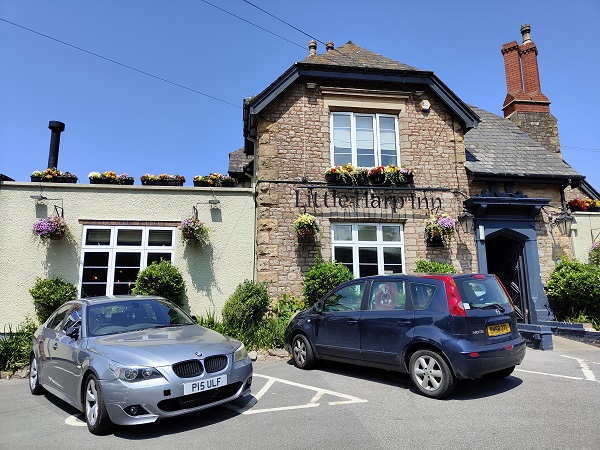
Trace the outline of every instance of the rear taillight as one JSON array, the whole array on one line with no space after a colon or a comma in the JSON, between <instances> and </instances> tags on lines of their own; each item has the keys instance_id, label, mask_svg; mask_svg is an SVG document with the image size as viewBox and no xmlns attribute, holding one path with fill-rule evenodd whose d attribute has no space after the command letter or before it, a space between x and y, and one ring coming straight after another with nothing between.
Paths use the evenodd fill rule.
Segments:
<instances>
[{"instance_id":1,"label":"rear taillight","mask_svg":"<svg viewBox=\"0 0 600 450\"><path fill-rule=\"evenodd\" d=\"M452 316L466 317L466 312L455 282L453 278L447 277L445 281L447 299L448 303L449 311Z\"/></svg>"}]
</instances>

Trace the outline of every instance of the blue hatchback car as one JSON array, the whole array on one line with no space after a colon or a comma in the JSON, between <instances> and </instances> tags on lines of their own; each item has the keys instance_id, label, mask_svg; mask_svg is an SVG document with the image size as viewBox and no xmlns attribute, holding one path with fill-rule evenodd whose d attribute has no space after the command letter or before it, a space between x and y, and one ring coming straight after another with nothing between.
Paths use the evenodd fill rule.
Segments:
<instances>
[{"instance_id":1,"label":"blue hatchback car","mask_svg":"<svg viewBox=\"0 0 600 450\"><path fill-rule=\"evenodd\" d=\"M301 369L312 369L318 360L330 360L408 373L413 383L420 392L428 397L441 398L451 393L458 380L484 377L495 378L506 378L524 358L526 345L518 331L514 307L508 295L496 277L489 274L433 274L414 276L400 274L359 278L340 285L308 309L298 313L289 321L285 336L287 349L293 357L294 364Z\"/></svg>"}]
</instances>

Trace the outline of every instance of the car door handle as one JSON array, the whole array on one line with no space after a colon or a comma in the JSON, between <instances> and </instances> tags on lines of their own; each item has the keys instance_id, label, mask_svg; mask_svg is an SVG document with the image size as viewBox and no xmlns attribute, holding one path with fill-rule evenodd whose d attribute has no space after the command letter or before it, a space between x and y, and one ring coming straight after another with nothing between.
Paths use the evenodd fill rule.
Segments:
<instances>
[{"instance_id":1,"label":"car door handle","mask_svg":"<svg viewBox=\"0 0 600 450\"><path fill-rule=\"evenodd\" d=\"M353 325L357 324L357 320L356 320L351 319L347 321L348 326L349 325Z\"/></svg>"},{"instance_id":2,"label":"car door handle","mask_svg":"<svg viewBox=\"0 0 600 450\"><path fill-rule=\"evenodd\" d=\"M410 325L411 321L409 320L399 320L398 323L399 326L403 326Z\"/></svg>"},{"instance_id":3,"label":"car door handle","mask_svg":"<svg viewBox=\"0 0 600 450\"><path fill-rule=\"evenodd\" d=\"M56 350L58 348L58 344L56 341L53 345L53 349Z\"/></svg>"}]
</instances>

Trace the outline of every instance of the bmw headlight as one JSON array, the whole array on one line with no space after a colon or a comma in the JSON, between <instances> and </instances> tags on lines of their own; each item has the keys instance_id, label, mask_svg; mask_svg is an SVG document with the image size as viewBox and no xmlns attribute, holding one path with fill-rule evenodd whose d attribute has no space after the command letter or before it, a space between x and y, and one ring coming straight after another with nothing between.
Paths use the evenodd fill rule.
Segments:
<instances>
[{"instance_id":1,"label":"bmw headlight","mask_svg":"<svg viewBox=\"0 0 600 450\"><path fill-rule=\"evenodd\" d=\"M162 376L154 367L132 366L128 366L115 363L110 363L109 366L110 370L121 380L129 382L137 382L157 378L161 378Z\"/></svg>"},{"instance_id":2,"label":"bmw headlight","mask_svg":"<svg viewBox=\"0 0 600 450\"><path fill-rule=\"evenodd\" d=\"M244 345L245 344L241 344L235 352L234 355L234 362L242 361L246 359L248 355L247 351Z\"/></svg>"}]
</instances>

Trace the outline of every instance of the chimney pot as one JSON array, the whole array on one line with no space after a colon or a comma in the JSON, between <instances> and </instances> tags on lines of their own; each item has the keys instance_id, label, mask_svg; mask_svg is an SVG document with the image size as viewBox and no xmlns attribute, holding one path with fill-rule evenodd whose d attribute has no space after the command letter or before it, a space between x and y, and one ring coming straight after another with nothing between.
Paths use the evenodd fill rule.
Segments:
<instances>
[{"instance_id":1,"label":"chimney pot","mask_svg":"<svg viewBox=\"0 0 600 450\"><path fill-rule=\"evenodd\" d=\"M333 51L334 49L334 43L331 41L330 41L326 43L326 49L329 53L329 51Z\"/></svg>"},{"instance_id":2,"label":"chimney pot","mask_svg":"<svg viewBox=\"0 0 600 450\"><path fill-rule=\"evenodd\" d=\"M523 41L522 43L525 44L531 42L531 38L530 35L531 29L530 24L526 24L522 25L520 30L522 35Z\"/></svg>"},{"instance_id":3,"label":"chimney pot","mask_svg":"<svg viewBox=\"0 0 600 450\"><path fill-rule=\"evenodd\" d=\"M48 162L48 168L56 168L58 165L58 157L60 142L60 135L65 129L65 124L61 122L57 121L50 121L48 127L51 131L51 137L49 153Z\"/></svg>"},{"instance_id":4,"label":"chimney pot","mask_svg":"<svg viewBox=\"0 0 600 450\"><path fill-rule=\"evenodd\" d=\"M317 43L315 40L311 40L310 42L309 40L309 57L315 56L316 55Z\"/></svg>"}]
</instances>

